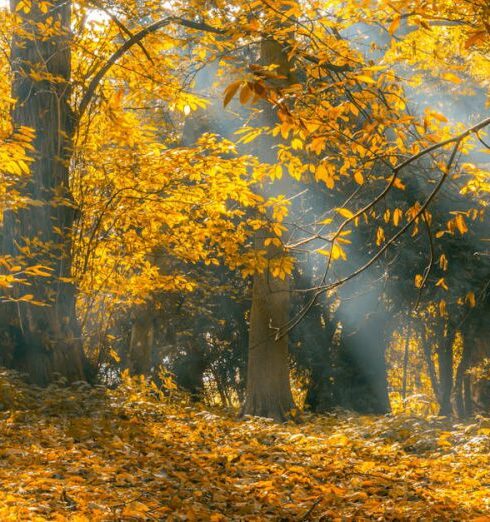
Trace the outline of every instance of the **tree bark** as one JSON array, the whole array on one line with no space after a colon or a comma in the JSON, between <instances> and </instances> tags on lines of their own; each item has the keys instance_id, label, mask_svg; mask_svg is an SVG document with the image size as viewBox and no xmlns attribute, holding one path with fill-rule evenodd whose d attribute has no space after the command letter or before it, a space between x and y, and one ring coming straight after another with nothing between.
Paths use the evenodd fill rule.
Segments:
<instances>
[{"instance_id":1,"label":"tree bark","mask_svg":"<svg viewBox=\"0 0 490 522\"><path fill-rule=\"evenodd\" d=\"M10 297L17 299L28 293L46 306L39 306L21 301L8 304L3 312L3 338L10 341L11 355L3 354L12 366L27 373L30 381L43 385L52 381L58 374L70 381L86 379L87 365L81 345L80 330L75 311L75 287L69 280L71 273L71 231L75 216L75 210L69 188L69 165L72 153L72 142L74 122L69 104L71 92L71 1L57 0L51 2L47 13L42 13L38 2L32 2L29 12L17 11L19 0L11 0L11 9L21 17L21 30L13 37L11 56L13 72L12 96L16 101L12 116L14 127L25 126L35 130L31 167L31 176L28 182L19 187L19 192L31 203L23 209L6 212L4 216L3 253L19 259L28 265L41 265L50 269L49 277L32 276L28 286L16 285ZM50 17L62 27L60 31L49 37L42 33L38 25Z\"/></svg>"},{"instance_id":2,"label":"tree bark","mask_svg":"<svg viewBox=\"0 0 490 522\"><path fill-rule=\"evenodd\" d=\"M403 370L402 386L402 390L403 410L406 411L407 388L408 380L408 373L410 349L410 339L411 331L410 326L407 326L405 334L406 336L404 349Z\"/></svg>"},{"instance_id":3,"label":"tree bark","mask_svg":"<svg viewBox=\"0 0 490 522\"><path fill-rule=\"evenodd\" d=\"M456 415L460 418L466 417L472 413L466 410L468 405L465 399L465 389L468 385L467 382L465 387L465 379L466 373L470 366L472 353L472 348L473 344L472 339L474 332L471 328L466 327L462 329L463 343L463 351L461 360L457 368L453 392L453 399Z\"/></svg>"},{"instance_id":4,"label":"tree bark","mask_svg":"<svg viewBox=\"0 0 490 522\"><path fill-rule=\"evenodd\" d=\"M421 340L423 351L431 383L432 389L437 400L439 400L440 394L440 388L435 369L434 362L432 358L432 349L431 340L425 328L422 326L422 331Z\"/></svg>"},{"instance_id":5,"label":"tree bark","mask_svg":"<svg viewBox=\"0 0 490 522\"><path fill-rule=\"evenodd\" d=\"M295 407L291 391L289 375L288 340L287 335L276 340L275 333L271 326L276 327L285 324L289 317L289 279L282 280L269 276L268 272L254 275L249 341L248 363L246 397L242 413L257 416L272 418L277 421L281 422L287 419L290 411Z\"/></svg>"},{"instance_id":6,"label":"tree bark","mask_svg":"<svg viewBox=\"0 0 490 522\"><path fill-rule=\"evenodd\" d=\"M314 412L318 413L330 411L337 405L335 401L335 387L336 369L335 358L337 354L338 346L336 331L337 325L329 307L328 300L324 297L312 308L299 326L296 336L300 338L302 346L297 350L304 351L308 354L306 364L310 372L310 376L304 404Z\"/></svg>"},{"instance_id":7,"label":"tree bark","mask_svg":"<svg viewBox=\"0 0 490 522\"><path fill-rule=\"evenodd\" d=\"M441 340L437 351L439 367L439 383L440 391L439 404L440 406L439 415L444 416L451 416L452 412L451 397L453 385L453 359L454 361L453 346L456 332L448 325L444 336Z\"/></svg>"},{"instance_id":8,"label":"tree bark","mask_svg":"<svg viewBox=\"0 0 490 522\"><path fill-rule=\"evenodd\" d=\"M250 320L246 397L241 414L268 417L280 422L286 420L294 406L290 383L289 368L288 335L277 338L274 329L285 325L289 318L289 303L290 277L286 276L284 280L272 277L267 268L265 272L254 276ZM274 64L278 65L276 72L285 78L278 86L284 87L291 82L291 66L283 45L272 39L266 39L262 42L260 60L262 65L267 66ZM258 155L261 160L273 163L277 161L273 140L263 139L260 144L261 148ZM264 247L265 231L258 231L255 238L256 248L266 250L269 259L281 254L276 247ZM261 124L272 125L278 121L269 104L264 104ZM272 191L270 187L264 191L270 196Z\"/></svg>"}]
</instances>

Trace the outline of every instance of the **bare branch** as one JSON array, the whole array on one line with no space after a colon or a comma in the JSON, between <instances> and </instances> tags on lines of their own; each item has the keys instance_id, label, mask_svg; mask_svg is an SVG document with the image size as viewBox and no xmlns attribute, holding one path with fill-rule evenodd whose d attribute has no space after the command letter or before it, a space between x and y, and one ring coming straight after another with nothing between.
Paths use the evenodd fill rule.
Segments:
<instances>
[{"instance_id":1,"label":"bare branch","mask_svg":"<svg viewBox=\"0 0 490 522\"><path fill-rule=\"evenodd\" d=\"M490 117L489 117L453 137L434 144L420 151L393 168L394 173L390 182L384 190L371 202L341 224L331 241L332 243L327 269L321 284L316 287L305 290L314 293L310 301L298 314L285 324L275 329L275 340L280 339L298 325L315 303L321 294L334 289L355 278L374 264L388 248L392 246L412 225L426 210L441 188L448 176L462 141L470 135L476 133L490 124ZM331 253L335 241L347 224L351 222L371 208L386 195L400 171L411 163L435 150L453 143L455 144L442 176L437 184L420 208L404 226L385 243L382 248L363 265L348 275L330 284L325 284L327 272L331 262Z\"/></svg>"}]
</instances>

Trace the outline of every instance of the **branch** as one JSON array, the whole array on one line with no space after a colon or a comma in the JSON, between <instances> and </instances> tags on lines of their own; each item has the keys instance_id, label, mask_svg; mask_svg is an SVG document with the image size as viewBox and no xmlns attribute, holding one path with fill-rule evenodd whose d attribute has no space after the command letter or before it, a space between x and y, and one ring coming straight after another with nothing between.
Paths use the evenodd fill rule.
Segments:
<instances>
[{"instance_id":1,"label":"branch","mask_svg":"<svg viewBox=\"0 0 490 522\"><path fill-rule=\"evenodd\" d=\"M225 34L225 30L218 29L205 23L200 23L176 17L168 17L155 22L144 28L130 38L110 56L104 65L99 70L92 79L83 96L78 109L77 122L80 122L87 108L93 97L98 86L104 77L114 64L128 51L134 46L139 44L145 37L171 24L179 25L197 30L219 34Z\"/></svg>"},{"instance_id":2,"label":"branch","mask_svg":"<svg viewBox=\"0 0 490 522\"><path fill-rule=\"evenodd\" d=\"M448 176L461 142L470 135L479 131L490 124L490 116L452 138L447 139L425 148L393 168L393 176L386 188L371 202L341 224L331 240L332 244L327 268L320 285L306 291L314 291L314 295L308 304L294 317L284 325L275 329L276 333L275 338L277 340L286 335L300 322L316 302L317 298L323 293L335 289L359 275L375 263L387 249L397 241L426 210L439 191ZM331 261L331 253L335 241L347 224L351 222L371 208L385 196L393 184L396 177L401 170L418 159L433 151L453 143L455 144L442 177L421 207L412 217L370 260L350 274L328 285L324 284Z\"/></svg>"},{"instance_id":3,"label":"branch","mask_svg":"<svg viewBox=\"0 0 490 522\"><path fill-rule=\"evenodd\" d=\"M427 281L429 275L433 267L434 263L434 243L429 221L428 214L425 210L423 214L423 219L428 237L430 250L429 260L428 264L424 270L423 278L421 283L416 303L414 309L415 312L418 309L420 302L423 290Z\"/></svg>"},{"instance_id":4,"label":"branch","mask_svg":"<svg viewBox=\"0 0 490 522\"><path fill-rule=\"evenodd\" d=\"M134 36L132 32L108 9L103 6L99 4L97 0L91 0L94 5L97 9L101 10L109 16L118 27L121 31L131 38ZM137 44L150 62L153 63L153 61L150 55L146 49L140 41Z\"/></svg>"}]
</instances>

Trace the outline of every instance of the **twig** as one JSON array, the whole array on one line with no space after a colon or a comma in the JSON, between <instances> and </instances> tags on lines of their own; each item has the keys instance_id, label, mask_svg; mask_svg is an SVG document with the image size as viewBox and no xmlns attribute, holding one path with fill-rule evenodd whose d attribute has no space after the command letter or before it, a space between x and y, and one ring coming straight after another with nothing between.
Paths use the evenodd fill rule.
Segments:
<instances>
[{"instance_id":1,"label":"twig","mask_svg":"<svg viewBox=\"0 0 490 522\"><path fill-rule=\"evenodd\" d=\"M321 496L317 498L310 507L300 520L301 521L306 521L316 507L321 501L323 497Z\"/></svg>"}]
</instances>

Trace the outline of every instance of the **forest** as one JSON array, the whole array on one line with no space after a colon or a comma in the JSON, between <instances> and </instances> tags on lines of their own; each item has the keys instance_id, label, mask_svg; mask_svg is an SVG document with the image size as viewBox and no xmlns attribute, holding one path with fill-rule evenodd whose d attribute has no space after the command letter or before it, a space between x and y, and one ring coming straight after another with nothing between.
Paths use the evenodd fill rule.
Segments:
<instances>
[{"instance_id":1,"label":"forest","mask_svg":"<svg viewBox=\"0 0 490 522\"><path fill-rule=\"evenodd\" d=\"M0 0L0 521L38 521L457 521L490 522L490 3L481 0Z\"/></svg>"}]
</instances>

